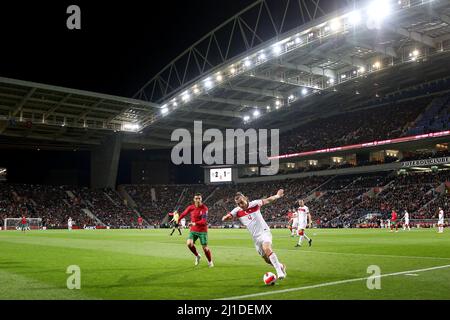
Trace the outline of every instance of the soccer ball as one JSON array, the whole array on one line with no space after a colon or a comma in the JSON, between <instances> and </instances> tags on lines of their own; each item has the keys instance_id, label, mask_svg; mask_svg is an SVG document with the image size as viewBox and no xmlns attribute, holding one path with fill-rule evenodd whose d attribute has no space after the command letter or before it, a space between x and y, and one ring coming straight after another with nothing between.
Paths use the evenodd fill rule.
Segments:
<instances>
[{"instance_id":1,"label":"soccer ball","mask_svg":"<svg viewBox=\"0 0 450 320\"><path fill-rule=\"evenodd\" d=\"M274 273L270 272L266 272L263 277L263 280L266 285L274 285L277 280L277 277Z\"/></svg>"}]
</instances>

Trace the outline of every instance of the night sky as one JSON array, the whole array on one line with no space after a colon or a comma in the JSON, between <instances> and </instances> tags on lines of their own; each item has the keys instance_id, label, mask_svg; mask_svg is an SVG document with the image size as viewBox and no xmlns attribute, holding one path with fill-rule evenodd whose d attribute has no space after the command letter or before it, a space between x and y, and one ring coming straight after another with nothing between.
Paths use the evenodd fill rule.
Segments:
<instances>
[{"instance_id":1,"label":"night sky","mask_svg":"<svg viewBox=\"0 0 450 320\"><path fill-rule=\"evenodd\" d=\"M63 0L53 1L46 0L32 1L0 1L0 76L125 96L131 96L148 80L179 54L208 32L253 2L253 0L204 0L174 1L170 0L156 1L131 0L125 1L74 0L70 1ZM66 10L70 4L80 5L82 30L68 30L66 26L67 15Z\"/></svg>"}]
</instances>

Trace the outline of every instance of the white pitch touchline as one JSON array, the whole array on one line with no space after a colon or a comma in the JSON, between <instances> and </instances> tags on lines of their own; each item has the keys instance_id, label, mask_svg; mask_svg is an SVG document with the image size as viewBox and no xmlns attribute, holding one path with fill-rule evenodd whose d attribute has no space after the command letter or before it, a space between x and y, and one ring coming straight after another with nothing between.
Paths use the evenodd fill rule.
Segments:
<instances>
[{"instance_id":1,"label":"white pitch touchline","mask_svg":"<svg viewBox=\"0 0 450 320\"><path fill-rule=\"evenodd\" d=\"M240 299L256 297L261 296L271 295L296 291L311 289L322 287L330 286L355 282L366 280L370 278L372 279L384 277L400 275L407 274L430 271L435 270L442 269L450 267L450 265L442 265L444 266L439 266L422 269L412 270L400 272L385 274L378 276L373 276L357 278L323 283L309 286L293 288L286 289L267 292L263 292L259 293L231 297L216 299L214 300L236 300Z\"/></svg>"}]
</instances>

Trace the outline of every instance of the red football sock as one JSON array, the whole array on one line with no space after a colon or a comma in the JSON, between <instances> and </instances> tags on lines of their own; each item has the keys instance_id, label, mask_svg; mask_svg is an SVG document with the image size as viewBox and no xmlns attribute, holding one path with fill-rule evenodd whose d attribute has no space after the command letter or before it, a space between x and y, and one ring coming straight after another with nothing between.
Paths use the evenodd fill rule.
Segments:
<instances>
[{"instance_id":1,"label":"red football sock","mask_svg":"<svg viewBox=\"0 0 450 320\"><path fill-rule=\"evenodd\" d=\"M196 249L195 245L191 245L193 246L188 246L192 253L196 256L198 256L198 253Z\"/></svg>"},{"instance_id":2,"label":"red football sock","mask_svg":"<svg viewBox=\"0 0 450 320\"><path fill-rule=\"evenodd\" d=\"M208 262L211 262L212 258L211 251L208 249L204 249L204 252L207 258Z\"/></svg>"}]
</instances>

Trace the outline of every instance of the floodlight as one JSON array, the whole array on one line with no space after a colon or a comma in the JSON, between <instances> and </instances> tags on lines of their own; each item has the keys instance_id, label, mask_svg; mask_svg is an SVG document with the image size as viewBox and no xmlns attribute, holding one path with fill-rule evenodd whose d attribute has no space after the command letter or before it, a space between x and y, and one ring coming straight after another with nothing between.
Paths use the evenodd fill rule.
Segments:
<instances>
[{"instance_id":1,"label":"floodlight","mask_svg":"<svg viewBox=\"0 0 450 320\"><path fill-rule=\"evenodd\" d=\"M279 55L281 53L282 49L280 45L275 45L273 48L273 52L277 55Z\"/></svg>"},{"instance_id":2,"label":"floodlight","mask_svg":"<svg viewBox=\"0 0 450 320\"><path fill-rule=\"evenodd\" d=\"M370 19L380 22L381 21L391 13L391 7L389 1L390 0L375 0L371 2L367 8L367 13Z\"/></svg>"},{"instance_id":3,"label":"floodlight","mask_svg":"<svg viewBox=\"0 0 450 320\"><path fill-rule=\"evenodd\" d=\"M348 17L349 19L349 23L354 26L358 25L361 21L361 15L359 11L355 10L350 13Z\"/></svg>"}]
</instances>

